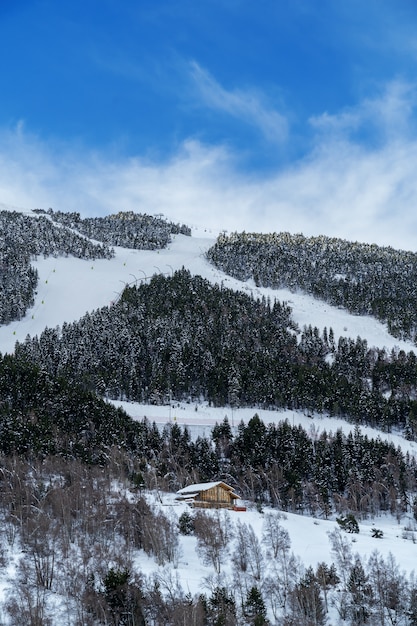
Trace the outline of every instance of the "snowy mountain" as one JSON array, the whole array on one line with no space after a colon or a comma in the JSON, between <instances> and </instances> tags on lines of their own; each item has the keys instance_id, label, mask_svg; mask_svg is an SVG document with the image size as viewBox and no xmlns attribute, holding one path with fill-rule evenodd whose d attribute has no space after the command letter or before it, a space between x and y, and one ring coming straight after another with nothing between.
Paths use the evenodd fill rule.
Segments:
<instances>
[{"instance_id":1,"label":"snowy mountain","mask_svg":"<svg viewBox=\"0 0 417 626\"><path fill-rule=\"evenodd\" d=\"M143 537L130 545L128 559L132 583L119 579L115 588L124 590L120 601L133 605L135 584L148 599L132 621L125 621L110 590L116 576L126 571L119 548L101 545L102 554L94 562L94 543L110 542L109 535L85 527L85 536L90 543L82 564L80 543L69 541L62 552L52 547L54 531L63 526L77 534L68 518L54 526L48 504L42 505L42 516L35 515L39 529L44 523L45 533L35 536L26 557L17 531L12 539L13 520L6 519L2 577L4 624L18 623L19 604L30 623L97 624L101 623L198 624L263 624L267 618L273 624L415 624L413 567L416 520L413 513L413 494L409 494L409 506L359 516L359 533L341 533L336 509L325 515L318 504L294 513L247 500L247 512L224 511L224 515L211 514L220 531L226 526L234 536L223 547L225 560L216 572L199 534L175 534L174 529L189 509L175 500L175 490L161 492L161 484L178 484L178 476L169 478L169 461L165 476L154 475L154 486L138 494L120 468L115 449L108 449L113 482L106 485L100 506L107 509L115 543L123 541L117 527L123 525L125 537L133 532L120 512L125 505L127 516L137 516L143 494L147 514L176 547L173 556L162 557L156 546L148 547ZM152 250L114 247L114 258L85 259L57 254L31 262L39 276L34 303L22 318L0 326L0 354L13 355L16 342L24 344L28 337L42 336L43 331L75 322L103 307L113 308L120 300L125 286L149 285L156 274L169 278L182 269L224 288L289 305L298 341L304 326L333 329L336 344L340 338L365 339L370 348L409 352L416 348L411 342L396 339L388 333L386 326L371 317L355 315L298 291L256 286L254 280L238 281L210 264L205 253L216 243L216 233L193 230L190 236L174 233L168 246ZM212 428L227 418L233 436L243 435L239 423L250 424L255 412L263 424L271 426L285 421L307 433L317 456L322 433L335 433L338 429L358 444L357 425L329 414L294 408L269 408L228 405L215 407L205 400L188 402L171 398L169 403L147 404L112 398L112 404L123 408L134 420L156 422L160 433L176 433L175 427L188 425L191 440L197 445L211 436ZM392 446L408 457L407 473L413 473L417 444L397 431L384 432L366 423L360 427L361 434ZM88 587L90 598L87 602L87 588L69 591L68 578L41 579L53 564L52 553L65 563L65 572L70 573L69 558L74 560L75 571L94 572L97 580ZM45 502L45 493L58 502L65 480L47 471L40 465L33 468L31 480L39 485L39 502ZM321 563L336 564L339 582L320 585L317 566ZM374 583L378 573L385 576L382 587L397 586L397 603ZM283 537L283 543L275 555L267 532ZM92 470L91 480L102 487L107 483L103 472ZM246 549L250 564L240 567L235 563ZM266 611L255 610L256 590L260 593ZM218 620L228 614L225 605L232 599L236 606L224 622ZM99 508L93 486L91 496L85 496L91 506ZM25 574L33 591L23 597ZM149 459L144 459L140 471L151 473ZM20 590L15 603L10 598L14 584ZM173 607L188 602L188 612L182 607L176 616ZM206 608L198 602L199 593L206 595ZM160 610L152 615L149 597ZM355 579L363 563L362 582ZM39 547L40 536L51 545ZM171 609L170 617L161 617L169 605ZM32 562L39 567L34 576L30 566ZM12 471L5 461L4 476ZM375 527L382 532L382 539L375 536ZM26 467L21 469L22 475L31 473ZM88 479L79 487L87 490ZM38 610L41 621L33 621ZM94 435L84 432L85 441ZM252 568L258 557L258 571ZM108 569L102 568L107 557Z\"/></svg>"},{"instance_id":2,"label":"snowy mountain","mask_svg":"<svg viewBox=\"0 0 417 626\"><path fill-rule=\"evenodd\" d=\"M396 346L407 351L416 347L410 342L400 341L389 335L385 326L369 316L357 316L301 293L295 293L285 289L274 290L269 288L256 287L252 281L239 281L216 269L206 259L205 254L216 241L216 234L195 229L191 237L174 234L172 242L166 248L152 251L116 248L114 259L102 259L91 262L70 257L39 258L33 263L39 273L39 282L34 306L23 319L0 328L0 352L13 352L15 342L24 340L27 334L40 334L44 328L56 326L79 319L84 313L109 304L117 300L126 284L134 284L149 280L155 274L169 275L183 267L188 268L193 275L200 275L213 283L222 284L233 289L252 293L257 297L266 296L287 302L292 309L295 322L301 327L311 324L320 328L325 326L334 328L335 337L344 336L354 339L359 336L367 340L370 346L386 347L390 349Z\"/></svg>"}]
</instances>

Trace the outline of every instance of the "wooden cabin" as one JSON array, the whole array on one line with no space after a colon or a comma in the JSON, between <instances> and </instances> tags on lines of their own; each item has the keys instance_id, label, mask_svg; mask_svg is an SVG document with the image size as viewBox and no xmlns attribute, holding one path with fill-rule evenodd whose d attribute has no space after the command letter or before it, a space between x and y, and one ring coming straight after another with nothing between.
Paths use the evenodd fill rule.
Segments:
<instances>
[{"instance_id":1,"label":"wooden cabin","mask_svg":"<svg viewBox=\"0 0 417 626\"><path fill-rule=\"evenodd\" d=\"M191 506L201 508L225 508L235 510L246 510L246 508L237 505L237 501L241 498L234 491L232 487L221 481L207 483L193 484L178 491L176 498L177 500L188 503Z\"/></svg>"}]
</instances>

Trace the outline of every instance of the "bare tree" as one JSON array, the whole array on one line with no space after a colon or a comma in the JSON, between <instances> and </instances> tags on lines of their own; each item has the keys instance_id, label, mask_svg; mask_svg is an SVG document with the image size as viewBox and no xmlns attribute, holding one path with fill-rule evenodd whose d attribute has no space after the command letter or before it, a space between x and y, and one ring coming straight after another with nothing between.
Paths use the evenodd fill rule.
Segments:
<instances>
[{"instance_id":1,"label":"bare tree","mask_svg":"<svg viewBox=\"0 0 417 626\"><path fill-rule=\"evenodd\" d=\"M53 623L47 609L47 590L42 586L37 584L31 564L22 559L19 564L18 569L18 579L15 584L12 592L6 602L6 609L10 618L10 622L12 626L20 626L23 624L30 626L52 626Z\"/></svg>"},{"instance_id":2,"label":"bare tree","mask_svg":"<svg viewBox=\"0 0 417 626\"><path fill-rule=\"evenodd\" d=\"M403 572L400 572L399 568L391 552L385 561L376 550L371 555L368 564L368 570L369 582L371 586L374 597L374 611L377 621L380 626L390 625L392 626L405 623L405 616L408 608L409 600L409 593L408 582Z\"/></svg>"},{"instance_id":3,"label":"bare tree","mask_svg":"<svg viewBox=\"0 0 417 626\"><path fill-rule=\"evenodd\" d=\"M154 555L159 565L163 565L167 562L173 563L174 567L177 567L181 555L179 539L179 533L177 521L169 518L161 511L154 509L150 509L149 515L142 521L143 529L143 548L150 554Z\"/></svg>"},{"instance_id":4,"label":"bare tree","mask_svg":"<svg viewBox=\"0 0 417 626\"><path fill-rule=\"evenodd\" d=\"M221 566L227 558L229 550L229 544L233 533L230 519L224 510L222 515L218 509L216 511L208 513L199 510L195 516L195 533L197 537L197 549L205 564L212 565L218 575L221 570Z\"/></svg>"},{"instance_id":5,"label":"bare tree","mask_svg":"<svg viewBox=\"0 0 417 626\"><path fill-rule=\"evenodd\" d=\"M262 582L264 570L264 557L261 544L252 526L247 524L247 537L249 560L249 570L252 577L257 585Z\"/></svg>"},{"instance_id":6,"label":"bare tree","mask_svg":"<svg viewBox=\"0 0 417 626\"><path fill-rule=\"evenodd\" d=\"M234 550L232 556L232 560L234 575L234 587L239 593L241 606L243 604L251 588L263 582L264 564L264 557L261 544L254 531L252 526L238 520L235 529L235 537Z\"/></svg>"},{"instance_id":7,"label":"bare tree","mask_svg":"<svg viewBox=\"0 0 417 626\"><path fill-rule=\"evenodd\" d=\"M32 517L28 517L25 521L24 528L22 535L22 544L29 554L33 564L37 585L51 591L54 580L56 560L58 550L57 539L59 531L59 527L56 520L51 518L47 513L39 509L34 509L32 513Z\"/></svg>"},{"instance_id":8,"label":"bare tree","mask_svg":"<svg viewBox=\"0 0 417 626\"><path fill-rule=\"evenodd\" d=\"M342 588L340 592L334 599L334 605L341 619L343 620L347 619L349 611L349 594L347 589L349 577L353 564L353 557L351 545L349 541L339 528L335 528L334 531L329 532L328 534L331 545L331 551L334 557L337 568L338 575L342 583Z\"/></svg>"},{"instance_id":9,"label":"bare tree","mask_svg":"<svg viewBox=\"0 0 417 626\"><path fill-rule=\"evenodd\" d=\"M248 569L249 561L249 552L247 538L247 525L238 520L236 525L235 534L235 548L232 557L232 562L237 573L246 573Z\"/></svg>"},{"instance_id":10,"label":"bare tree","mask_svg":"<svg viewBox=\"0 0 417 626\"><path fill-rule=\"evenodd\" d=\"M289 551L290 547L290 540L288 531L280 525L281 514L277 513L266 513L264 517L263 532L262 540L263 542L271 552L272 557L276 559L280 553Z\"/></svg>"},{"instance_id":11,"label":"bare tree","mask_svg":"<svg viewBox=\"0 0 417 626\"><path fill-rule=\"evenodd\" d=\"M339 528L336 528L328 534L331 545L331 552L333 553L338 570L339 575L343 583L345 590L348 580L349 573L353 564L353 558L351 545L348 539L342 533Z\"/></svg>"},{"instance_id":12,"label":"bare tree","mask_svg":"<svg viewBox=\"0 0 417 626\"><path fill-rule=\"evenodd\" d=\"M265 578L263 588L267 590L266 597L274 614L281 612L286 613L288 606L288 600L290 595L295 587L299 574L302 569L301 561L292 553L288 551L278 555L277 560L273 562L270 574Z\"/></svg>"},{"instance_id":13,"label":"bare tree","mask_svg":"<svg viewBox=\"0 0 417 626\"><path fill-rule=\"evenodd\" d=\"M286 609L288 597L295 585L300 566L295 556L290 552L291 544L288 531L281 525L280 521L282 518L281 514L271 513L266 513L264 519L262 542L267 546L267 553L271 560L272 568L272 575L268 576L264 583L269 590L268 599L274 613L277 613L278 608Z\"/></svg>"}]
</instances>

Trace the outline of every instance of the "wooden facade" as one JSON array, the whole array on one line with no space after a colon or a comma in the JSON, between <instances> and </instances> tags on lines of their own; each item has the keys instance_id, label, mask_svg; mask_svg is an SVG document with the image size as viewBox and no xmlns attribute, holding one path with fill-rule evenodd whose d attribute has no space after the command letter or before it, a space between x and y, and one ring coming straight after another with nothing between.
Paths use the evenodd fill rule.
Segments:
<instances>
[{"instance_id":1,"label":"wooden facade","mask_svg":"<svg viewBox=\"0 0 417 626\"><path fill-rule=\"evenodd\" d=\"M184 501L194 507L203 508L221 508L245 510L245 508L236 506L237 502L240 498L234 491L232 487L221 481L216 482L196 484L190 485L182 489L177 492L177 500Z\"/></svg>"}]
</instances>

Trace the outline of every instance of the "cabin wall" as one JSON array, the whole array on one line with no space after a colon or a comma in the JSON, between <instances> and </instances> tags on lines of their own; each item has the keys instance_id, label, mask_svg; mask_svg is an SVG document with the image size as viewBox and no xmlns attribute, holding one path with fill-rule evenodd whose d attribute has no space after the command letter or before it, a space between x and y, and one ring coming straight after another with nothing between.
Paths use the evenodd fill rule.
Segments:
<instances>
[{"instance_id":1,"label":"cabin wall","mask_svg":"<svg viewBox=\"0 0 417 626\"><path fill-rule=\"evenodd\" d=\"M233 508L233 504L229 502L229 503L224 502L208 501L199 500L195 499L193 503L193 507L195 508L212 509L229 509Z\"/></svg>"},{"instance_id":2,"label":"cabin wall","mask_svg":"<svg viewBox=\"0 0 417 626\"><path fill-rule=\"evenodd\" d=\"M230 492L226 491L222 486L219 485L200 493L197 500L209 503L211 502L220 503L227 505L233 505L233 500L230 496Z\"/></svg>"},{"instance_id":3,"label":"cabin wall","mask_svg":"<svg viewBox=\"0 0 417 626\"><path fill-rule=\"evenodd\" d=\"M194 506L200 508L233 508L234 502L234 498L232 498L230 492L224 489L221 485L216 485L218 486L212 488L205 491L200 492L199 496L194 500Z\"/></svg>"}]
</instances>

